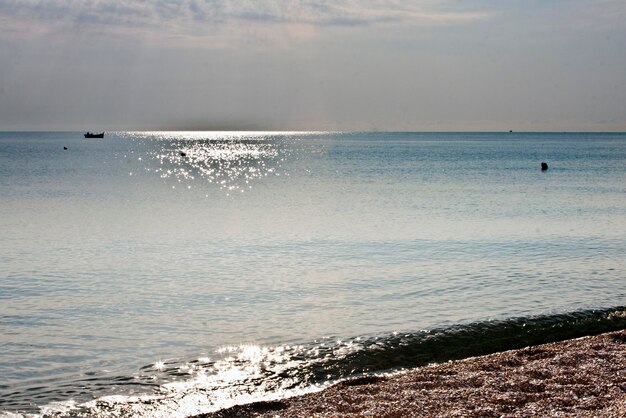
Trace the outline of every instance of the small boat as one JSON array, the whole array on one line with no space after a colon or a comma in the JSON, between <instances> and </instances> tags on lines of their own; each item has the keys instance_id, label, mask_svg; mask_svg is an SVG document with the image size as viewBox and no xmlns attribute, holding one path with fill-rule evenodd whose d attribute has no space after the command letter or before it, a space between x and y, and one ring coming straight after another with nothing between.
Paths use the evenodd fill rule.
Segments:
<instances>
[{"instance_id":1,"label":"small boat","mask_svg":"<svg viewBox=\"0 0 626 418\"><path fill-rule=\"evenodd\" d=\"M85 139L86 138L104 138L104 132L100 133L94 133L88 132L84 134Z\"/></svg>"}]
</instances>

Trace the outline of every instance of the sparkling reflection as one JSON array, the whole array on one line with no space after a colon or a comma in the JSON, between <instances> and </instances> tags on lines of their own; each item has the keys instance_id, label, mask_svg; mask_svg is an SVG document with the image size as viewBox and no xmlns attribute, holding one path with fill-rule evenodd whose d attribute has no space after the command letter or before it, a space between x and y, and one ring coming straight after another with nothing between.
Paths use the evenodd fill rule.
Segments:
<instances>
[{"instance_id":1,"label":"sparkling reflection","mask_svg":"<svg viewBox=\"0 0 626 418\"><path fill-rule=\"evenodd\" d=\"M300 138L305 138L317 134L311 132L291 133L287 135L277 132L139 132L123 134L129 139L149 142L156 146L148 147L148 159L158 163L156 167L146 169L154 172L164 179L186 184L186 188L191 188L194 181L202 180L216 186L227 193L242 193L252 188L254 182L266 177L289 175L284 166L285 161L293 156ZM138 157L138 161L142 161L142 157Z\"/></svg>"},{"instance_id":2,"label":"sparkling reflection","mask_svg":"<svg viewBox=\"0 0 626 418\"><path fill-rule=\"evenodd\" d=\"M314 370L317 363L322 370L322 364L330 357L338 360L362 348L352 342L341 343L327 339L308 346L300 345L291 346L265 347L251 344L222 347L214 351L215 361L205 355L191 361L177 360L159 360L145 367L130 381L123 382L123 386L144 388L135 395L131 389L126 395L106 395L80 405L74 401L51 403L41 409L42 417L107 417L111 416L126 417L138 416L155 418L168 417L184 417L225 408L238 404L262 400L271 400L318 391L331 384L330 380L320 379L319 373ZM153 387L152 394L145 389Z\"/></svg>"},{"instance_id":3,"label":"sparkling reflection","mask_svg":"<svg viewBox=\"0 0 626 418\"><path fill-rule=\"evenodd\" d=\"M568 314L542 315L502 320L493 320L409 333L398 333L341 340L328 337L303 345L287 345L268 347L251 344L221 347L213 352L215 360L203 355L195 360L180 359L160 361L144 366L135 377L108 377L100 379L86 379L80 383L92 390L107 387L116 392L82 404L73 400L51 403L41 409L42 416L47 417L166 417L186 417L256 401L273 400L318 391L337 381L377 371L388 371L492 352L494 345L505 350L508 346L498 346L506 339L514 347L518 336L533 336L529 342L585 335L592 329L597 332L624 328L626 324L625 308L621 307L604 310L579 311ZM126 394L120 394L120 389L126 388Z\"/></svg>"}]
</instances>

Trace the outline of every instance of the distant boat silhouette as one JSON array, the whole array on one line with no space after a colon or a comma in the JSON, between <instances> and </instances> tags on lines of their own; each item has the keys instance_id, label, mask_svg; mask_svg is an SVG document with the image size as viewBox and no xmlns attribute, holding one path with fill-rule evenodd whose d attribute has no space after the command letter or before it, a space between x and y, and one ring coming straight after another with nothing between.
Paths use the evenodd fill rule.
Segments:
<instances>
[{"instance_id":1,"label":"distant boat silhouette","mask_svg":"<svg viewBox=\"0 0 626 418\"><path fill-rule=\"evenodd\" d=\"M104 138L104 132L100 133L94 133L88 132L84 134L85 139L86 138Z\"/></svg>"}]
</instances>

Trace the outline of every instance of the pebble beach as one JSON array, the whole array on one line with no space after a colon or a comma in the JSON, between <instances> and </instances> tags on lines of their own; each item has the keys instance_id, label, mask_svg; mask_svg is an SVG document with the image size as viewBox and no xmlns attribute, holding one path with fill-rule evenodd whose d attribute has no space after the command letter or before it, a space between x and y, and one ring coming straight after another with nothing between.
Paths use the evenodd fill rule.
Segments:
<instances>
[{"instance_id":1,"label":"pebble beach","mask_svg":"<svg viewBox=\"0 0 626 418\"><path fill-rule=\"evenodd\" d=\"M621 417L626 416L626 329L615 332L535 346L440 364L435 364L411 370L376 376L366 376L342 382L323 391L289 399L276 400L238 406L208 414L199 415L194 418L265 417L384 417L389 418L412 417Z\"/></svg>"}]
</instances>

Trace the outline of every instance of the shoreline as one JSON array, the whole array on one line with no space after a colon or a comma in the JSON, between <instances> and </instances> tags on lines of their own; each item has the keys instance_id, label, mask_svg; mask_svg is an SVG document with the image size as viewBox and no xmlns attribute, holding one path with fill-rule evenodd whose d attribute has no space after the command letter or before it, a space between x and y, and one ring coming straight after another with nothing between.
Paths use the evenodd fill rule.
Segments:
<instances>
[{"instance_id":1,"label":"shoreline","mask_svg":"<svg viewBox=\"0 0 626 418\"><path fill-rule=\"evenodd\" d=\"M343 381L322 391L285 399L240 405L211 413L197 415L192 418L269 417L386 417L390 418L411 417L516 417L539 416L612 417L626 416L626 329L602 334L540 345L421 367L405 371L376 376L368 376Z\"/></svg>"}]
</instances>

